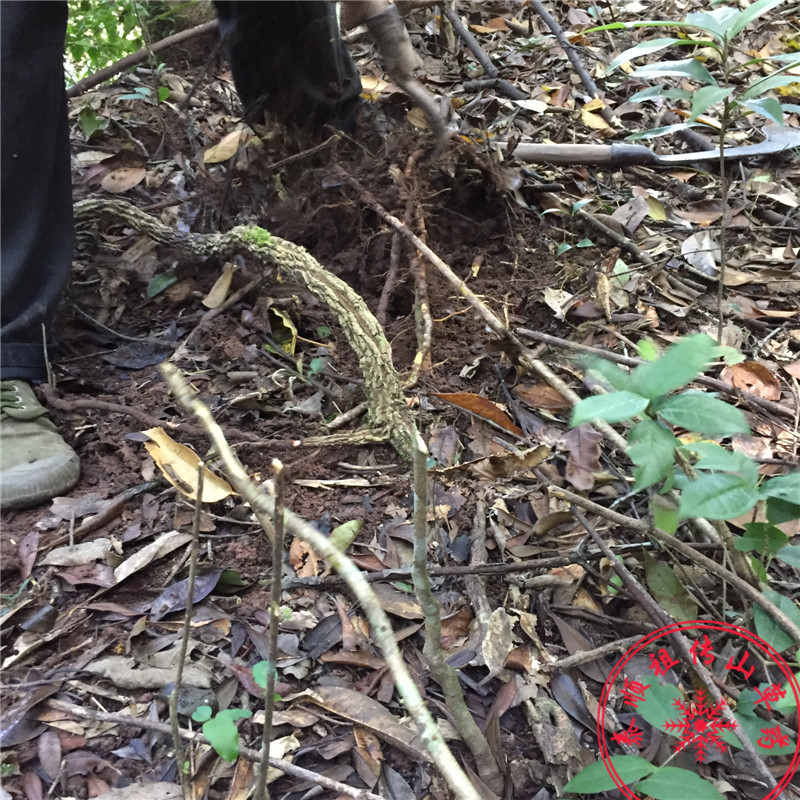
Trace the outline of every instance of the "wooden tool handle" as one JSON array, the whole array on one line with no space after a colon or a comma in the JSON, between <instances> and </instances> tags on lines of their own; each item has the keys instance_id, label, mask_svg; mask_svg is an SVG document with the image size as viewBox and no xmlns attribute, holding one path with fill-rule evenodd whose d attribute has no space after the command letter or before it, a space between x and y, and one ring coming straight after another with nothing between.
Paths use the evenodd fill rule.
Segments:
<instances>
[{"instance_id":1,"label":"wooden tool handle","mask_svg":"<svg viewBox=\"0 0 800 800\"><path fill-rule=\"evenodd\" d=\"M537 144L521 143L513 150L513 156L521 161L531 163L545 163L561 165L607 165L611 166L630 165L642 165L658 163L658 156L645 146L624 144L604 145L555 144Z\"/></svg>"}]
</instances>

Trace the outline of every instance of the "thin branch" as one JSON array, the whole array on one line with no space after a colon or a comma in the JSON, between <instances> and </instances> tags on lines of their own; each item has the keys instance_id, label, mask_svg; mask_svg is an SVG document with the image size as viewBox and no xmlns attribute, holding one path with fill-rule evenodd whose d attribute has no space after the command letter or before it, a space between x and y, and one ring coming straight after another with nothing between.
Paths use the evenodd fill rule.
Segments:
<instances>
[{"instance_id":1,"label":"thin branch","mask_svg":"<svg viewBox=\"0 0 800 800\"><path fill-rule=\"evenodd\" d=\"M267 784L268 762L272 728L276 671L278 656L278 638L283 569L284 529L284 495L285 475L283 463L273 458L274 484L275 495L273 520L274 534L272 541L270 615L270 623L268 639L268 659L265 695L265 705L262 742L262 756L257 785L254 795L255 800L264 800L267 796Z\"/></svg>"},{"instance_id":2,"label":"thin branch","mask_svg":"<svg viewBox=\"0 0 800 800\"><path fill-rule=\"evenodd\" d=\"M421 737L441 774L459 800L481 800L480 795L452 754L412 679L396 641L390 622L377 597L353 562L301 517L287 510L284 515L286 530L307 542L343 576L367 615L373 635L381 650L406 708L416 724ZM199 419L216 449L234 488L250 505L262 526L271 528L271 519L274 513L274 501L254 484L213 418L207 406L193 396L185 380L172 364L161 364L161 371L172 393L180 404Z\"/></svg>"},{"instance_id":3,"label":"thin branch","mask_svg":"<svg viewBox=\"0 0 800 800\"><path fill-rule=\"evenodd\" d=\"M187 585L186 606L181 634L180 646L173 688L169 698L169 715L177 768L184 800L192 800L193 794L185 767L185 755L180 734L178 718L178 699L181 689L183 670L187 654L193 608L199 546L199 532L201 517L205 464L200 460L198 467L196 498L192 530L192 538Z\"/></svg>"},{"instance_id":4,"label":"thin branch","mask_svg":"<svg viewBox=\"0 0 800 800\"><path fill-rule=\"evenodd\" d=\"M81 718L149 730L169 736L172 730L168 724L142 718L136 718L127 714L102 712L93 709L54 699L46 700L47 707ZM385 798L367 791L358 789L303 768L284 760L270 757L269 762L270 766L300 780L308 781L331 791L340 793L355 800L385 800ZM181 728L179 732L182 739L207 744L211 744L203 734ZM258 763L261 756L260 751L240 745L239 754L248 760Z\"/></svg>"}]
</instances>

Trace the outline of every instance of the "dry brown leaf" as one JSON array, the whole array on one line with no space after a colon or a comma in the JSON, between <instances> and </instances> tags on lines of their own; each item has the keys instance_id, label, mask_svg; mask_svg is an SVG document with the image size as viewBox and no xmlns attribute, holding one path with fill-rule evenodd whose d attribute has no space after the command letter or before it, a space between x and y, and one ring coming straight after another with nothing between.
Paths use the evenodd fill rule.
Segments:
<instances>
[{"instance_id":1,"label":"dry brown leaf","mask_svg":"<svg viewBox=\"0 0 800 800\"><path fill-rule=\"evenodd\" d=\"M314 577L320 574L321 568L321 560L310 545L306 542L295 536L290 546L289 555L290 564L295 570L297 577Z\"/></svg>"},{"instance_id":2,"label":"dry brown leaf","mask_svg":"<svg viewBox=\"0 0 800 800\"><path fill-rule=\"evenodd\" d=\"M151 440L144 443L147 450L167 480L180 492L189 499L196 499L198 472L201 460L194 451L171 438L162 427L142 431ZM235 493L227 481L216 475L204 465L203 470L203 482L202 503L216 503Z\"/></svg>"},{"instance_id":3,"label":"dry brown leaf","mask_svg":"<svg viewBox=\"0 0 800 800\"><path fill-rule=\"evenodd\" d=\"M486 665L492 677L502 674L505 662L512 648L512 624L504 608L498 608L493 611L487 622L486 635L482 643L482 654Z\"/></svg>"},{"instance_id":4,"label":"dry brown leaf","mask_svg":"<svg viewBox=\"0 0 800 800\"><path fill-rule=\"evenodd\" d=\"M800 360L796 360L787 364L783 364L782 367L789 375L797 379L800 379Z\"/></svg>"},{"instance_id":5,"label":"dry brown leaf","mask_svg":"<svg viewBox=\"0 0 800 800\"><path fill-rule=\"evenodd\" d=\"M223 271L217 279L211 289L201 303L208 309L216 308L222 304L228 296L233 276L236 270L236 266L232 261L225 264Z\"/></svg>"},{"instance_id":6,"label":"dry brown leaf","mask_svg":"<svg viewBox=\"0 0 800 800\"><path fill-rule=\"evenodd\" d=\"M181 796L181 789L178 784L162 782L154 783L132 784L125 787L114 789L93 799L95 800L178 800Z\"/></svg>"},{"instance_id":7,"label":"dry brown leaf","mask_svg":"<svg viewBox=\"0 0 800 800\"><path fill-rule=\"evenodd\" d=\"M542 463L551 453L550 448L545 445L540 445L529 450L519 453L506 452L501 455L493 456L464 464L463 468L472 476L487 480L493 480L504 477L512 477L520 474Z\"/></svg>"},{"instance_id":8,"label":"dry brown leaf","mask_svg":"<svg viewBox=\"0 0 800 800\"><path fill-rule=\"evenodd\" d=\"M523 436L520 428L514 424L508 416L498 405L484 397L470 392L456 392L454 393L433 393L433 396L443 400L469 413L492 422L507 431L517 436Z\"/></svg>"},{"instance_id":9,"label":"dry brown leaf","mask_svg":"<svg viewBox=\"0 0 800 800\"><path fill-rule=\"evenodd\" d=\"M116 567L114 573L116 584L121 582L153 561L163 557L192 540L192 533L184 533L174 530L166 532Z\"/></svg>"},{"instance_id":10,"label":"dry brown leaf","mask_svg":"<svg viewBox=\"0 0 800 800\"><path fill-rule=\"evenodd\" d=\"M244 141L248 140L251 136L247 130L243 128L232 131L224 136L218 143L208 148L204 153L203 158L203 162L207 164L221 163L231 158L237 153L240 146Z\"/></svg>"},{"instance_id":11,"label":"dry brown leaf","mask_svg":"<svg viewBox=\"0 0 800 800\"><path fill-rule=\"evenodd\" d=\"M143 167L124 167L110 171L106 174L101 181L101 185L103 189L111 193L122 193L132 188L140 183L146 176L148 171Z\"/></svg>"},{"instance_id":12,"label":"dry brown leaf","mask_svg":"<svg viewBox=\"0 0 800 800\"><path fill-rule=\"evenodd\" d=\"M334 686L318 686L298 694L295 698L306 698L329 711L374 733L385 741L397 747L412 757L429 763L431 758L415 731L408 725L401 723L383 706L375 700L351 689Z\"/></svg>"},{"instance_id":13,"label":"dry brown leaf","mask_svg":"<svg viewBox=\"0 0 800 800\"><path fill-rule=\"evenodd\" d=\"M780 400L781 396L780 383L770 369L760 362L747 361L724 368L720 376L722 380L738 389L745 390L765 399L776 401Z\"/></svg>"},{"instance_id":14,"label":"dry brown leaf","mask_svg":"<svg viewBox=\"0 0 800 800\"><path fill-rule=\"evenodd\" d=\"M382 607L386 612L404 619L415 620L423 618L423 614L419 605L412 596L398 590L387 584L381 583L377 583L373 585L373 590L377 596L380 602Z\"/></svg>"},{"instance_id":15,"label":"dry brown leaf","mask_svg":"<svg viewBox=\"0 0 800 800\"><path fill-rule=\"evenodd\" d=\"M517 398L521 400L532 408L552 410L562 410L571 406L571 402L564 398L557 390L550 386L545 384L533 384L531 385L519 385L514 388L512 392Z\"/></svg>"},{"instance_id":16,"label":"dry brown leaf","mask_svg":"<svg viewBox=\"0 0 800 800\"><path fill-rule=\"evenodd\" d=\"M565 475L572 485L580 491L587 491L593 489L595 482L594 474L601 471L600 459L602 454L602 434L595 430L589 425L581 425L570 430L564 438L563 444L569 453Z\"/></svg>"}]
</instances>

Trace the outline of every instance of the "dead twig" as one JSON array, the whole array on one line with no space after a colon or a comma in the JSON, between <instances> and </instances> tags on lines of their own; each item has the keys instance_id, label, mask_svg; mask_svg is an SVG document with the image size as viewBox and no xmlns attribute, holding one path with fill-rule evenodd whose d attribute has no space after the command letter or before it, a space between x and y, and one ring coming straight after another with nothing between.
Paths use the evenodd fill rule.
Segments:
<instances>
[{"instance_id":1,"label":"dead twig","mask_svg":"<svg viewBox=\"0 0 800 800\"><path fill-rule=\"evenodd\" d=\"M454 30L474 55L488 77L489 81L472 81L471 84L488 84L510 98L516 100L528 99L528 94L519 89L506 80L499 78L499 71L473 35L464 24L456 11L447 3L441 3L442 12L452 26ZM470 91L465 83L464 88Z\"/></svg>"},{"instance_id":2,"label":"dead twig","mask_svg":"<svg viewBox=\"0 0 800 800\"><path fill-rule=\"evenodd\" d=\"M597 86L580 58L577 52L564 33L562 28L549 12L541 0L530 0L530 4L548 27L565 53L579 77L583 86L592 98L600 99L600 93ZM604 119L609 125L613 125L614 115L610 107L604 105L600 112Z\"/></svg>"},{"instance_id":3,"label":"dead twig","mask_svg":"<svg viewBox=\"0 0 800 800\"><path fill-rule=\"evenodd\" d=\"M59 700L47 700L46 705L54 710L69 714L81 719L86 719L144 729L169 736L171 732L170 725L144 718L136 718L126 714L104 712ZM307 781L328 790L342 794L355 800L386 800L382 796L344 784L281 759L269 757L270 766L300 780ZM210 744L209 740L201 733L179 728L181 738L188 741ZM248 760L258 763L261 754L258 750L240 745L239 754Z\"/></svg>"},{"instance_id":4,"label":"dead twig","mask_svg":"<svg viewBox=\"0 0 800 800\"><path fill-rule=\"evenodd\" d=\"M312 548L346 579L349 587L367 615L374 639L379 646L406 708L414 722L430 756L458 800L481 800L480 795L454 757L429 711L405 664L389 620L378 599L354 563L313 527L299 516L287 510L284 515L286 529L310 544ZM192 395L188 385L173 364L162 364L161 371L176 400L189 412L200 420L215 448L234 488L249 504L263 528L271 536L272 522L275 511L273 499L253 483L205 404Z\"/></svg>"},{"instance_id":5,"label":"dead twig","mask_svg":"<svg viewBox=\"0 0 800 800\"><path fill-rule=\"evenodd\" d=\"M178 774L184 800L192 800L193 794L187 772L178 718L178 700L181 690L183 671L189 643L194 601L194 594L197 569L197 560L199 548L199 531L202 507L202 496L204 480L205 466L201 460L198 466L195 506L192 529L192 540L190 548L189 565L186 599L186 606L181 634L180 644L174 683L169 699L169 717Z\"/></svg>"},{"instance_id":6,"label":"dead twig","mask_svg":"<svg viewBox=\"0 0 800 800\"><path fill-rule=\"evenodd\" d=\"M478 92L484 89L494 89L511 99L517 100L528 99L529 95L520 90L509 81L498 77L481 79L466 81L461 84L464 91L469 92Z\"/></svg>"},{"instance_id":7,"label":"dead twig","mask_svg":"<svg viewBox=\"0 0 800 800\"><path fill-rule=\"evenodd\" d=\"M71 413L87 410L121 414L132 418L145 428L162 427L174 431L178 431L189 436L204 436L204 430L199 426L183 422L174 423L160 419L136 408L122 404L93 399L66 399L57 395L49 385L43 383L38 388L43 396L47 406L63 413ZM264 443L263 437L237 429L228 428L225 435L238 442ZM291 444L286 442L287 448Z\"/></svg>"},{"instance_id":8,"label":"dead twig","mask_svg":"<svg viewBox=\"0 0 800 800\"><path fill-rule=\"evenodd\" d=\"M266 671L265 704L260 767L254 796L256 800L267 800L267 778L274 706L276 667L278 656L278 635L280 620L280 603L282 587L284 538L284 497L285 475L283 463L274 458L272 463L274 474L273 484L275 493L273 522L274 534L272 541L271 585L269 619L268 652L269 658Z\"/></svg>"},{"instance_id":9,"label":"dead twig","mask_svg":"<svg viewBox=\"0 0 800 800\"><path fill-rule=\"evenodd\" d=\"M634 256L639 262L646 266L655 266L655 261L628 238L618 233L602 222L593 215L588 213L582 209L576 209L573 214L601 233L607 238L617 244L620 248Z\"/></svg>"},{"instance_id":10,"label":"dead twig","mask_svg":"<svg viewBox=\"0 0 800 800\"><path fill-rule=\"evenodd\" d=\"M421 437L417 434L417 445L414 455L414 534L412 575L417 598L424 615L425 637L423 652L433 678L442 688L446 706L462 739L472 753L479 776L493 792L501 793L504 779L486 738L477 725L466 703L457 673L446 661L441 644L441 609L433 594L428 569L428 526L427 519L429 498L427 465L428 451Z\"/></svg>"}]
</instances>

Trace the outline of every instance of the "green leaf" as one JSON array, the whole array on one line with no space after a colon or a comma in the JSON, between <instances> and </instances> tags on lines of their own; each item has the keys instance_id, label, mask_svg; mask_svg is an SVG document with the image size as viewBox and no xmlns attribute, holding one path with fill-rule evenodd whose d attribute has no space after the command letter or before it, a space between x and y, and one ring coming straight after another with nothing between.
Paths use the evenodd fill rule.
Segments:
<instances>
[{"instance_id":1,"label":"green leaf","mask_svg":"<svg viewBox=\"0 0 800 800\"><path fill-rule=\"evenodd\" d=\"M737 551L748 552L754 551L762 555L775 555L788 541L788 537L779 529L773 525L763 522L751 522L744 525L746 533L742 536L735 537L734 544Z\"/></svg>"},{"instance_id":2,"label":"green leaf","mask_svg":"<svg viewBox=\"0 0 800 800\"><path fill-rule=\"evenodd\" d=\"M330 534L330 542L338 549L342 552L346 551L356 536L363 526L363 520L352 520L336 527Z\"/></svg>"},{"instance_id":3,"label":"green leaf","mask_svg":"<svg viewBox=\"0 0 800 800\"><path fill-rule=\"evenodd\" d=\"M213 713L213 709L207 705L201 705L193 712L191 716L194 721L199 722L205 722L210 719Z\"/></svg>"},{"instance_id":4,"label":"green leaf","mask_svg":"<svg viewBox=\"0 0 800 800\"><path fill-rule=\"evenodd\" d=\"M640 42L639 44L624 51L614 58L607 68L606 73L607 74L615 69L619 66L636 58L648 55L652 53L657 52L671 46L683 44L685 40L670 37L668 38L656 38Z\"/></svg>"},{"instance_id":5,"label":"green leaf","mask_svg":"<svg viewBox=\"0 0 800 800\"><path fill-rule=\"evenodd\" d=\"M644 419L631 428L628 440L628 454L636 467L634 471L635 478L634 491L639 491L652 485L663 479L674 466L676 448L680 441L665 427L658 422L648 419Z\"/></svg>"},{"instance_id":6,"label":"green leaf","mask_svg":"<svg viewBox=\"0 0 800 800\"><path fill-rule=\"evenodd\" d=\"M795 750L795 732L776 720L766 723L764 719L757 716L753 713L745 713L738 709L735 715L740 728L754 744L756 751L765 757L771 756L776 757L787 755ZM764 737L764 731L778 727L780 734L788 740L788 744L781 744L774 742L771 748L759 744L758 740Z\"/></svg>"},{"instance_id":7,"label":"green leaf","mask_svg":"<svg viewBox=\"0 0 800 800\"><path fill-rule=\"evenodd\" d=\"M783 629L762 607L754 603L752 607L755 626L757 634L771 645L778 652L784 651L794 643L792 636ZM771 601L793 621L796 625L800 625L800 609L794 601L772 589L763 589L763 595Z\"/></svg>"},{"instance_id":8,"label":"green leaf","mask_svg":"<svg viewBox=\"0 0 800 800\"><path fill-rule=\"evenodd\" d=\"M746 102L752 99L763 95L770 90L787 86L797 82L797 75L786 74L782 69L781 74L774 74L756 81L738 98L740 102Z\"/></svg>"},{"instance_id":9,"label":"green leaf","mask_svg":"<svg viewBox=\"0 0 800 800\"><path fill-rule=\"evenodd\" d=\"M769 576L764 566L758 558L752 554L748 556L750 564L756 579L766 585L769 584Z\"/></svg>"},{"instance_id":10,"label":"green leaf","mask_svg":"<svg viewBox=\"0 0 800 800\"><path fill-rule=\"evenodd\" d=\"M689 383L707 368L713 357L714 341L703 333L685 337L670 346L659 359L639 366L632 373L634 389L642 395L651 399L683 387Z\"/></svg>"},{"instance_id":11,"label":"green leaf","mask_svg":"<svg viewBox=\"0 0 800 800\"><path fill-rule=\"evenodd\" d=\"M747 108L761 115L770 121L780 126L784 126L784 110L780 103L774 98L770 97L752 100L742 104Z\"/></svg>"},{"instance_id":12,"label":"green leaf","mask_svg":"<svg viewBox=\"0 0 800 800\"><path fill-rule=\"evenodd\" d=\"M800 519L800 504L788 501L781 498L769 497L766 502L766 518L775 525Z\"/></svg>"},{"instance_id":13,"label":"green leaf","mask_svg":"<svg viewBox=\"0 0 800 800\"><path fill-rule=\"evenodd\" d=\"M720 519L730 519L740 516L753 508L758 500L758 494L752 485L739 476L725 473L701 474L696 480L690 481L681 494L679 513L682 519L687 518L700 517L713 520Z\"/></svg>"},{"instance_id":14,"label":"green leaf","mask_svg":"<svg viewBox=\"0 0 800 800\"><path fill-rule=\"evenodd\" d=\"M698 91L693 94L691 104L691 112L689 118L690 121L695 121L700 116L707 112L711 107L721 102L733 93L733 88L725 88L713 85L701 87Z\"/></svg>"},{"instance_id":15,"label":"green leaf","mask_svg":"<svg viewBox=\"0 0 800 800\"><path fill-rule=\"evenodd\" d=\"M169 98L170 92L169 87L161 86L158 89L158 93L157 95L159 103L163 103Z\"/></svg>"},{"instance_id":16,"label":"green leaf","mask_svg":"<svg viewBox=\"0 0 800 800\"><path fill-rule=\"evenodd\" d=\"M787 544L776 553L776 557L783 562L796 568L800 568L800 545Z\"/></svg>"},{"instance_id":17,"label":"green leaf","mask_svg":"<svg viewBox=\"0 0 800 800\"><path fill-rule=\"evenodd\" d=\"M252 716L250 711L242 709L228 709L218 712L215 717L203 723L203 732L216 752L223 758L232 762L238 758L239 750L239 733L234 721Z\"/></svg>"},{"instance_id":18,"label":"green leaf","mask_svg":"<svg viewBox=\"0 0 800 800\"><path fill-rule=\"evenodd\" d=\"M714 9L709 12L704 11L687 14L685 22L692 26L708 32L715 36L717 39L722 40L726 37L727 32L740 13L738 9L725 6Z\"/></svg>"},{"instance_id":19,"label":"green leaf","mask_svg":"<svg viewBox=\"0 0 800 800\"><path fill-rule=\"evenodd\" d=\"M178 278L175 274L168 272L155 275L148 284L146 291L147 298L151 299L164 291L177 282Z\"/></svg>"},{"instance_id":20,"label":"green leaf","mask_svg":"<svg viewBox=\"0 0 800 800\"><path fill-rule=\"evenodd\" d=\"M600 420L613 423L628 419L644 411L649 404L647 398L629 391L620 391L607 394L593 396L580 401L574 408L570 425L574 427L585 422Z\"/></svg>"},{"instance_id":21,"label":"green leaf","mask_svg":"<svg viewBox=\"0 0 800 800\"><path fill-rule=\"evenodd\" d=\"M567 243L562 243L558 246L556 255L558 256L562 255L572 249L572 245Z\"/></svg>"},{"instance_id":22,"label":"green leaf","mask_svg":"<svg viewBox=\"0 0 800 800\"><path fill-rule=\"evenodd\" d=\"M693 620L697 618L697 606L682 583L667 564L655 561L650 554L646 552L645 559L645 569L647 584L656 600L660 602L664 609L677 621Z\"/></svg>"},{"instance_id":23,"label":"green leaf","mask_svg":"<svg viewBox=\"0 0 800 800\"><path fill-rule=\"evenodd\" d=\"M682 101L691 99L692 93L687 90L675 88L665 88L661 83L636 93L629 98L629 102L638 103L648 99L659 98Z\"/></svg>"},{"instance_id":24,"label":"green leaf","mask_svg":"<svg viewBox=\"0 0 800 800\"><path fill-rule=\"evenodd\" d=\"M684 800L688 798L695 800L726 800L724 796L710 783L701 778L698 774L682 768L665 766L656 770L653 775L640 782L637 786L637 791L651 796L657 800Z\"/></svg>"},{"instance_id":25,"label":"green leaf","mask_svg":"<svg viewBox=\"0 0 800 800\"><path fill-rule=\"evenodd\" d=\"M564 786L564 791L586 794L608 791L614 789L616 785L604 762L598 761L586 767ZM627 785L636 781L652 773L656 768L646 760L638 756L629 755L611 756L610 761L621 781Z\"/></svg>"},{"instance_id":26,"label":"green leaf","mask_svg":"<svg viewBox=\"0 0 800 800\"><path fill-rule=\"evenodd\" d=\"M657 62L640 67L632 73L632 77L648 80L666 77L688 78L705 85L716 85L716 80L702 63L695 59L691 58L682 60Z\"/></svg>"},{"instance_id":27,"label":"green leaf","mask_svg":"<svg viewBox=\"0 0 800 800\"><path fill-rule=\"evenodd\" d=\"M677 507L674 503L667 498L657 495L653 495L650 500L650 510L653 517L654 525L661 530L669 534L674 534L677 530L680 520Z\"/></svg>"},{"instance_id":28,"label":"green leaf","mask_svg":"<svg viewBox=\"0 0 800 800\"><path fill-rule=\"evenodd\" d=\"M695 465L696 469L701 470L724 471L738 473L755 487L759 479L758 468L752 459L743 453L736 451L730 451L715 443L707 442L687 444L684 449L689 450L697 454L700 458Z\"/></svg>"},{"instance_id":29,"label":"green leaf","mask_svg":"<svg viewBox=\"0 0 800 800\"><path fill-rule=\"evenodd\" d=\"M752 22L784 2L784 0L757 0L743 11L739 13L733 23L726 31L728 38L733 38Z\"/></svg>"},{"instance_id":30,"label":"green leaf","mask_svg":"<svg viewBox=\"0 0 800 800\"><path fill-rule=\"evenodd\" d=\"M653 341L648 339L640 339L637 343L637 350L639 357L646 361L653 362L657 360L660 356L660 353L657 347Z\"/></svg>"},{"instance_id":31,"label":"green leaf","mask_svg":"<svg viewBox=\"0 0 800 800\"><path fill-rule=\"evenodd\" d=\"M627 141L636 141L658 137L695 127L699 127L699 123L693 123L688 122L673 124L631 134L624 138Z\"/></svg>"},{"instance_id":32,"label":"green leaf","mask_svg":"<svg viewBox=\"0 0 800 800\"><path fill-rule=\"evenodd\" d=\"M270 671L277 676L276 668L267 660L261 660L254 665L252 670L254 681L260 688L265 689L267 688L267 682Z\"/></svg>"},{"instance_id":33,"label":"green leaf","mask_svg":"<svg viewBox=\"0 0 800 800\"><path fill-rule=\"evenodd\" d=\"M784 475L770 478L764 481L760 489L760 493L762 497L776 497L794 503L800 503L800 471Z\"/></svg>"},{"instance_id":34,"label":"green leaf","mask_svg":"<svg viewBox=\"0 0 800 800\"><path fill-rule=\"evenodd\" d=\"M668 422L694 432L709 435L727 435L750 432L743 413L738 409L718 399L711 393L689 390L669 399L658 408L659 415Z\"/></svg>"},{"instance_id":35,"label":"green leaf","mask_svg":"<svg viewBox=\"0 0 800 800\"><path fill-rule=\"evenodd\" d=\"M309 361L308 368L309 375L312 376L319 374L324 370L328 362L327 357L314 357Z\"/></svg>"},{"instance_id":36,"label":"green leaf","mask_svg":"<svg viewBox=\"0 0 800 800\"><path fill-rule=\"evenodd\" d=\"M663 732L665 723L676 718L675 701L682 698L677 686L652 683L645 693L645 700L638 704L636 710L650 725ZM666 731L670 735L676 738L676 732ZM644 680L643 676L640 680Z\"/></svg>"},{"instance_id":37,"label":"green leaf","mask_svg":"<svg viewBox=\"0 0 800 800\"><path fill-rule=\"evenodd\" d=\"M106 128L108 124L108 120L98 116L94 110L90 107L86 106L80 110L78 117L78 121L85 138L87 142L97 132Z\"/></svg>"},{"instance_id":38,"label":"green leaf","mask_svg":"<svg viewBox=\"0 0 800 800\"><path fill-rule=\"evenodd\" d=\"M628 391L632 388L630 373L624 370L620 367L612 362L599 358L592 357L584 362L584 368L588 371L595 373L599 373L600 376L612 389Z\"/></svg>"}]
</instances>

